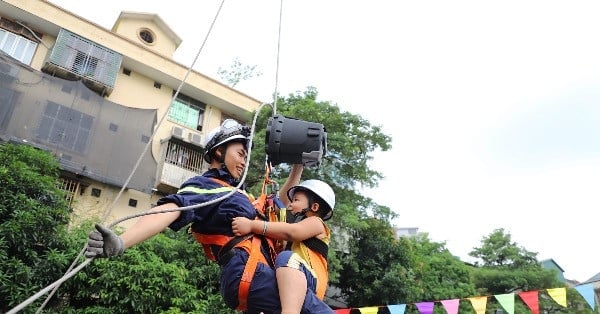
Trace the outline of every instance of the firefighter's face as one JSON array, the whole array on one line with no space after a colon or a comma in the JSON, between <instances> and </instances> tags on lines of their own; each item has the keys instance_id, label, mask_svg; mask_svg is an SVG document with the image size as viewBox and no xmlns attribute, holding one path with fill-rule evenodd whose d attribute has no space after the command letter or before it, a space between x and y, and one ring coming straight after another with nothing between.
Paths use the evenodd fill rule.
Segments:
<instances>
[{"instance_id":1,"label":"firefighter's face","mask_svg":"<svg viewBox=\"0 0 600 314\"><path fill-rule=\"evenodd\" d=\"M247 156L247 152L244 145L238 142L234 142L227 145L224 163L231 175L236 179L240 179L244 171L246 164Z\"/></svg>"}]
</instances>

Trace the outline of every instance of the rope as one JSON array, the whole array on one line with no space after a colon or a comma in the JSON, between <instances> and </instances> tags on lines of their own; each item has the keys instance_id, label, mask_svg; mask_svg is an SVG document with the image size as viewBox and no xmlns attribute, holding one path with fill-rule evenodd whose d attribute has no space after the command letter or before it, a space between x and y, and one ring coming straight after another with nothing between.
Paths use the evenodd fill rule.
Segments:
<instances>
[{"instance_id":1,"label":"rope","mask_svg":"<svg viewBox=\"0 0 600 314\"><path fill-rule=\"evenodd\" d=\"M207 33L192 63L189 67L184 77L181 81L176 91L172 97L169 106L159 121L150 138L154 138L159 128L158 127L163 123L167 116L169 111L180 92L181 89L188 78L202 51L212 30L224 4L225 0L222 0L214 17ZM148 141L126 180L119 192L102 217L101 222L105 222L107 218L110 214L137 170L144 156L151 146L152 141ZM48 296L44 302L36 312L36 314L41 312L46 305L50 300L60 285L57 285L54 289ZM84 253L87 245L84 246L66 272L68 274Z\"/></svg>"},{"instance_id":2,"label":"rope","mask_svg":"<svg viewBox=\"0 0 600 314\"><path fill-rule=\"evenodd\" d=\"M281 31L282 20L283 0L280 0L279 22L278 27L277 51L276 59L275 82L274 98L273 103L273 115L276 115L277 111L278 93L279 68L280 54Z\"/></svg>"},{"instance_id":3,"label":"rope","mask_svg":"<svg viewBox=\"0 0 600 314\"><path fill-rule=\"evenodd\" d=\"M87 246L87 242L66 272L61 278L38 292L9 311L5 314L12 314L16 313L32 303L46 293L52 289L51 293L47 297L36 313L40 313L55 293L61 284L73 276L90 263L95 258L88 258L74 269L75 264L83 255ZM108 225L110 229L115 225L127 220L147 215L190 210L209 205L220 201L230 196L234 193L241 187L245 180L249 167L246 167L242 176L236 188L221 197L199 204L172 209L157 211L151 210L124 217L115 221ZM170 108L174 102L199 57L219 15L225 1L226 0L222 0L208 31L193 61L173 96L169 105L165 113L161 118L151 136L153 138L168 114ZM275 79L275 88L273 106L266 103L261 104L255 113L252 124L249 142L252 142L255 132L255 128L259 112L267 105L271 106L274 116L276 113L276 106L278 98L278 90L279 64L281 33L281 27L283 0L280 1L280 9L277 48L277 55ZM150 140L144 148L132 170L119 192L103 216L101 222L105 221L123 193L152 143ZM252 145L248 146L248 164L250 164L250 160Z\"/></svg>"}]
</instances>

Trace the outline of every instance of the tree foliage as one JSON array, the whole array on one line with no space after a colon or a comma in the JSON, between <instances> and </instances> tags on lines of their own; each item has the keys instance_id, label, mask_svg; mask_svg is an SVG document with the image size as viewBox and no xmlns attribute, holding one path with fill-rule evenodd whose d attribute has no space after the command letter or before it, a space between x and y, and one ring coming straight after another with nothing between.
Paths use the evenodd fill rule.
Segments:
<instances>
[{"instance_id":1,"label":"tree foliage","mask_svg":"<svg viewBox=\"0 0 600 314\"><path fill-rule=\"evenodd\" d=\"M522 247L518 246L515 242L511 242L511 235L505 232L503 228L496 229L488 236L483 238L481 242L481 246L472 250L468 255L478 258L482 261L481 266L497 266L501 267L505 266L509 268L526 268L532 266L534 267L539 266L537 259L537 253L528 251Z\"/></svg>"},{"instance_id":2,"label":"tree foliage","mask_svg":"<svg viewBox=\"0 0 600 314\"><path fill-rule=\"evenodd\" d=\"M24 145L5 144L0 146L0 218L0 311L4 312L16 306L60 277L78 253L73 251L67 235L67 226L69 211L64 193L58 188L58 164L55 158L46 152Z\"/></svg>"},{"instance_id":3,"label":"tree foliage","mask_svg":"<svg viewBox=\"0 0 600 314\"><path fill-rule=\"evenodd\" d=\"M219 293L219 267L206 259L201 248L187 232L174 232L168 229L160 234L129 249L121 256L109 259L97 259L65 286L69 296L68 308L78 313L220 313L235 313L226 307Z\"/></svg>"},{"instance_id":4,"label":"tree foliage","mask_svg":"<svg viewBox=\"0 0 600 314\"><path fill-rule=\"evenodd\" d=\"M257 65L246 65L242 64L239 58L235 58L232 64L229 69L219 67L217 74L219 75L221 79L225 81L230 87L234 87L241 82L252 78L261 76L263 74L259 71L257 71Z\"/></svg>"},{"instance_id":5,"label":"tree foliage","mask_svg":"<svg viewBox=\"0 0 600 314\"><path fill-rule=\"evenodd\" d=\"M415 254L408 240L404 238L396 239L392 229L388 222L373 218L365 220L366 226L355 231L350 242L350 252L343 260L343 267L338 285L348 302L349 306L356 307L383 304L397 304L415 300L421 295L420 287L413 285L420 274L415 272Z\"/></svg>"}]
</instances>

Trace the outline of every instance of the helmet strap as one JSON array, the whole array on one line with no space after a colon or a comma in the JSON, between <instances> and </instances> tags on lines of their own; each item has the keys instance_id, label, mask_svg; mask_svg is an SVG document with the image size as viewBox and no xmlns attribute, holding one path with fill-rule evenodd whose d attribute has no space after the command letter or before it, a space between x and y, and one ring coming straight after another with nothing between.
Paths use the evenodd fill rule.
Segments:
<instances>
[{"instance_id":1,"label":"helmet strap","mask_svg":"<svg viewBox=\"0 0 600 314\"><path fill-rule=\"evenodd\" d=\"M311 210L310 209L309 207L306 207L299 212L294 214L295 219L294 222L298 222L306 218L306 213Z\"/></svg>"}]
</instances>

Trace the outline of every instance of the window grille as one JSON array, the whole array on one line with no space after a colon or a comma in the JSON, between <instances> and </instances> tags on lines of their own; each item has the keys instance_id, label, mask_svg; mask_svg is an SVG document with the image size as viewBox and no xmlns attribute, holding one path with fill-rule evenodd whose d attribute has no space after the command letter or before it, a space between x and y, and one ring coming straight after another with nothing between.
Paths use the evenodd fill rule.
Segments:
<instances>
[{"instance_id":1,"label":"window grille","mask_svg":"<svg viewBox=\"0 0 600 314\"><path fill-rule=\"evenodd\" d=\"M98 44L94 42L63 29L61 29L51 53L48 62L74 74L99 83L112 89L115 83L122 59L122 55Z\"/></svg>"},{"instance_id":2,"label":"window grille","mask_svg":"<svg viewBox=\"0 0 600 314\"><path fill-rule=\"evenodd\" d=\"M65 191L66 195L66 199L70 208L72 207L74 201L76 196L79 191L80 185L78 181L70 179L65 178L61 178L59 182L59 188L64 191Z\"/></svg>"},{"instance_id":3,"label":"window grille","mask_svg":"<svg viewBox=\"0 0 600 314\"><path fill-rule=\"evenodd\" d=\"M200 173L202 164L202 153L186 146L180 144L174 141L168 141L167 152L165 159L165 162L193 172Z\"/></svg>"}]
</instances>

